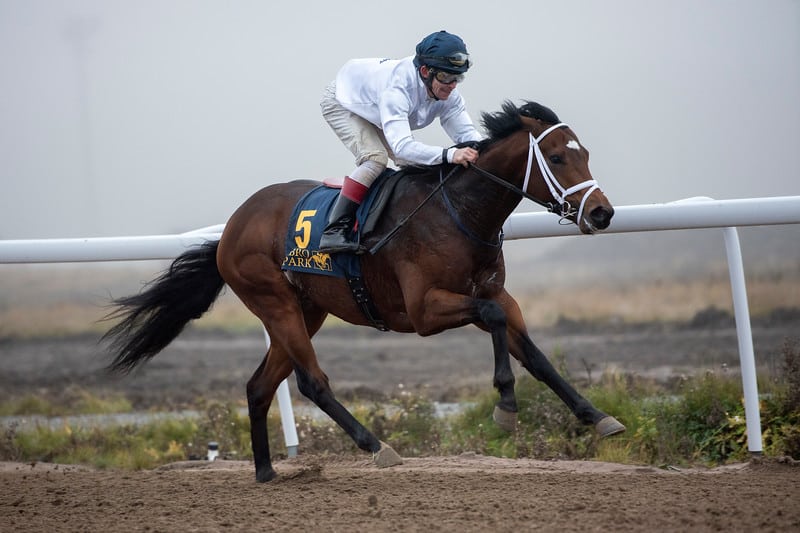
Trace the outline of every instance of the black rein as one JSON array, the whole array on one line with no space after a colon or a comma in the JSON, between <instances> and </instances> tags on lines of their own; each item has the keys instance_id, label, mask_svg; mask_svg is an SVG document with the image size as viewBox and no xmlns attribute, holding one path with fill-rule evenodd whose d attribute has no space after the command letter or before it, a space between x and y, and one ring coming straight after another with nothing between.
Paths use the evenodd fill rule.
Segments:
<instances>
[{"instance_id":1,"label":"black rein","mask_svg":"<svg viewBox=\"0 0 800 533\"><path fill-rule=\"evenodd\" d=\"M407 223L409 219L421 209L440 189L446 205L460 230L479 243L491 246L502 246L502 231L500 235L498 244L489 243L476 238L467 230L462 225L458 219L443 188L445 184L456 172L461 166L457 165L443 178L440 170L440 182L418 206L406 216L386 235L377 243L368 250L369 254L374 255L378 251ZM555 205L550 202L544 202L536 198L520 188L485 170L470 162L470 167L478 173L511 191L545 208L550 212L555 213L556 209Z\"/></svg>"}]
</instances>

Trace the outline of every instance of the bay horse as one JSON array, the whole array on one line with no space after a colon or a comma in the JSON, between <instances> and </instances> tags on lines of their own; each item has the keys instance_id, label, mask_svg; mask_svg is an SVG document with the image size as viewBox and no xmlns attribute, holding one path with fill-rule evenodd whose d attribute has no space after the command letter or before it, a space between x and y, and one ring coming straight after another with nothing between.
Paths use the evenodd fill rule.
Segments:
<instances>
[{"instance_id":1,"label":"bay horse","mask_svg":"<svg viewBox=\"0 0 800 533\"><path fill-rule=\"evenodd\" d=\"M509 354L558 395L581 422L593 425L602 438L625 430L625 425L595 407L562 378L529 336L519 306L504 288L505 273L501 234L503 223L524 197L544 205L588 234L607 228L615 211L588 171L588 152L568 125L561 123L553 110L531 101L518 106L506 100L498 113L481 113L487 137L476 146L480 154L475 164L467 167L444 165L416 169L398 181L392 199L371 232L361 241L371 252L360 256L364 285L386 329L426 336L471 324L491 333L494 361L493 384L499 393L493 419L506 430L515 429L517 406ZM276 477L269 451L266 416L279 383L294 371L299 391L335 421L363 451L372 452L378 467L402 463L401 457L360 423L336 400L310 340L330 314L355 325L372 325L343 278L281 270L286 254L284 244L291 213L299 199L321 183L310 180L297 180L265 187L252 195L230 216L219 241L209 242L180 254L163 274L135 295L113 300L114 308L107 318L120 320L104 336L115 356L108 368L123 373L150 359L177 337L186 324L206 313L226 283L265 327L271 341L266 355L246 385L256 480L263 483Z\"/></svg>"}]
</instances>

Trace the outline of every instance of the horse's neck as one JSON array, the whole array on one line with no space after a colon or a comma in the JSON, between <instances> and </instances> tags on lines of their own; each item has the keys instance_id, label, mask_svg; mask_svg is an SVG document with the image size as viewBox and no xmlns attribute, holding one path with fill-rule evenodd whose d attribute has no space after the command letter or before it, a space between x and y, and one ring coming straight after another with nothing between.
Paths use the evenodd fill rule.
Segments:
<instances>
[{"instance_id":1,"label":"horse's neck","mask_svg":"<svg viewBox=\"0 0 800 533\"><path fill-rule=\"evenodd\" d=\"M527 185L529 191L534 190L533 196L537 198L546 198L548 193L537 164L531 160L531 136L529 130L523 129L490 146L483 152L477 164L484 172L480 172L472 169L466 172L467 176L459 183L464 199L462 210L472 221L475 227L484 227L499 231L505 221L522 200L522 188ZM487 173L507 183L507 188L484 174Z\"/></svg>"},{"instance_id":2,"label":"horse's neck","mask_svg":"<svg viewBox=\"0 0 800 533\"><path fill-rule=\"evenodd\" d=\"M474 170L464 170L462 176L455 176L447 186L447 193L461 222L478 236L488 241L498 234L507 218L522 199L518 194L496 183Z\"/></svg>"}]
</instances>

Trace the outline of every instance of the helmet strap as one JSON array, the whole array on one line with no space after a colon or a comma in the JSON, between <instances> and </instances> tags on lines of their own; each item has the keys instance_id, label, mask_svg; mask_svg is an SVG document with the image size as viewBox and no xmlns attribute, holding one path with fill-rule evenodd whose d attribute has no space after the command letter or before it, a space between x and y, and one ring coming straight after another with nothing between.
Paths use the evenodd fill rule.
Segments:
<instances>
[{"instance_id":1,"label":"helmet strap","mask_svg":"<svg viewBox=\"0 0 800 533\"><path fill-rule=\"evenodd\" d=\"M438 101L440 100L435 94L432 87L434 75L431 71L430 67L426 65L422 65L418 70L421 78L429 94L434 100ZM428 70L428 77L423 76L421 69L424 67Z\"/></svg>"}]
</instances>

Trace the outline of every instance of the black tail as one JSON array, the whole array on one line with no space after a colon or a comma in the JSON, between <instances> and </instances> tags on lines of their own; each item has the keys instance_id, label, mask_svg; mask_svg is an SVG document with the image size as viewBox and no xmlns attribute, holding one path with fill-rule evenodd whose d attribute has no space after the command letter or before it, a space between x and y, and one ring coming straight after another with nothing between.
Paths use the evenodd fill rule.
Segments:
<instances>
[{"instance_id":1,"label":"black tail","mask_svg":"<svg viewBox=\"0 0 800 533\"><path fill-rule=\"evenodd\" d=\"M109 341L111 351L116 355L108 368L112 371L127 373L139 364L147 361L158 353L176 338L188 322L203 315L216 299L225 283L218 270L216 263L216 254L219 242L213 241L189 250L175 259L168 270L152 282L139 294L114 300L111 304L117 308L106 316L105 320L122 319L103 336L102 341Z\"/></svg>"}]
</instances>

